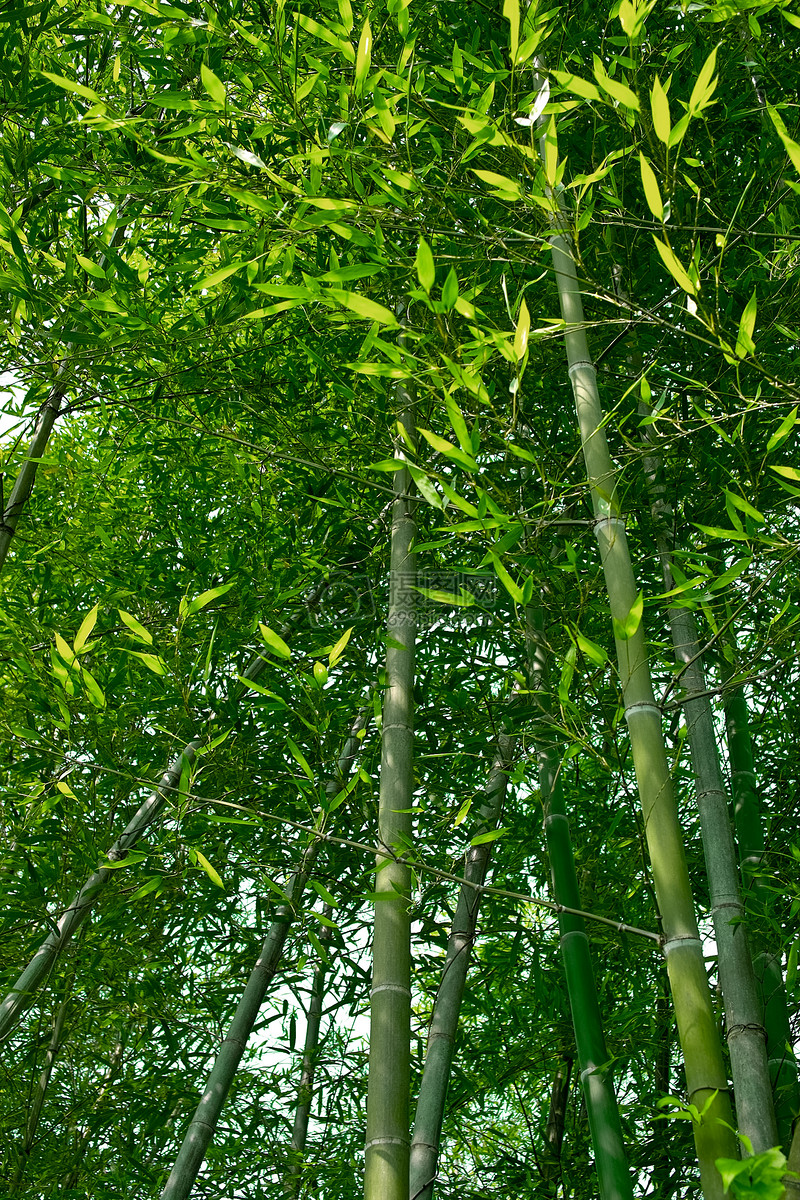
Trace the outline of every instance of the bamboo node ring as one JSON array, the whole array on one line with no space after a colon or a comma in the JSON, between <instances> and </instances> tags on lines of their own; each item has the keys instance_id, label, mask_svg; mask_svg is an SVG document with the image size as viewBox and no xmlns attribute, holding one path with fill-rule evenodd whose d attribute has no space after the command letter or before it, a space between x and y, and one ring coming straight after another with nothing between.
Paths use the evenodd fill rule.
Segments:
<instances>
[{"instance_id":1,"label":"bamboo node ring","mask_svg":"<svg viewBox=\"0 0 800 1200\"><path fill-rule=\"evenodd\" d=\"M654 713L660 717L661 711L658 705L653 702L636 702L626 707L625 712L625 718L627 722L631 714L640 711L645 711Z\"/></svg>"},{"instance_id":2,"label":"bamboo node ring","mask_svg":"<svg viewBox=\"0 0 800 1200\"><path fill-rule=\"evenodd\" d=\"M411 996L411 990L399 984L382 984L371 989L370 996L374 996L378 993L388 991L400 993L404 996L410 998Z\"/></svg>"},{"instance_id":3,"label":"bamboo node ring","mask_svg":"<svg viewBox=\"0 0 800 1200\"><path fill-rule=\"evenodd\" d=\"M679 947L688 945L702 948L702 943L699 937L686 937L682 938L678 937L669 940L664 943L663 948L665 958L673 950Z\"/></svg>"},{"instance_id":4,"label":"bamboo node ring","mask_svg":"<svg viewBox=\"0 0 800 1200\"><path fill-rule=\"evenodd\" d=\"M580 359L582 360L577 360L569 364L568 369L568 374L571 379L573 371L588 368L594 371L596 370L592 361L587 359Z\"/></svg>"}]
</instances>

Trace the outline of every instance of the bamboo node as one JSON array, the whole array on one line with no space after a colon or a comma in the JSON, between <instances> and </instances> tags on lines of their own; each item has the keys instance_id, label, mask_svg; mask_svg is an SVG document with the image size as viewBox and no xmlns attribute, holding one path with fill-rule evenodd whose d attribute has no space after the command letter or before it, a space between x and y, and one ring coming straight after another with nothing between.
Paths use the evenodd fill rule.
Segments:
<instances>
[{"instance_id":1,"label":"bamboo node","mask_svg":"<svg viewBox=\"0 0 800 1200\"><path fill-rule=\"evenodd\" d=\"M370 996L375 996L377 993L386 991L397 992L409 998L411 997L411 990L402 985L392 983L379 985L371 989Z\"/></svg>"},{"instance_id":2,"label":"bamboo node","mask_svg":"<svg viewBox=\"0 0 800 1200\"><path fill-rule=\"evenodd\" d=\"M664 942L663 947L663 951L666 958L671 951L679 947L690 945L702 949L702 943L699 937L677 937Z\"/></svg>"},{"instance_id":3,"label":"bamboo node","mask_svg":"<svg viewBox=\"0 0 800 1200\"><path fill-rule=\"evenodd\" d=\"M728 1028L726 1032L726 1038L729 1042L733 1036L746 1032L754 1032L760 1034L766 1042L767 1038L765 1027L758 1023L743 1023L733 1025Z\"/></svg>"},{"instance_id":4,"label":"bamboo node","mask_svg":"<svg viewBox=\"0 0 800 1200\"><path fill-rule=\"evenodd\" d=\"M653 702L646 701L644 702L636 702L626 707L625 712L625 717L626 721L630 719L631 714L640 711L645 711L655 713L660 719L661 711L658 705Z\"/></svg>"},{"instance_id":5,"label":"bamboo node","mask_svg":"<svg viewBox=\"0 0 800 1200\"><path fill-rule=\"evenodd\" d=\"M386 1145L392 1145L409 1146L408 1139L393 1137L380 1137L372 1139L366 1143L365 1150L368 1150L375 1146Z\"/></svg>"},{"instance_id":6,"label":"bamboo node","mask_svg":"<svg viewBox=\"0 0 800 1200\"><path fill-rule=\"evenodd\" d=\"M588 368L594 372L595 368L593 362L587 359L580 359L569 364L568 369L568 375L572 378L573 371Z\"/></svg>"}]
</instances>

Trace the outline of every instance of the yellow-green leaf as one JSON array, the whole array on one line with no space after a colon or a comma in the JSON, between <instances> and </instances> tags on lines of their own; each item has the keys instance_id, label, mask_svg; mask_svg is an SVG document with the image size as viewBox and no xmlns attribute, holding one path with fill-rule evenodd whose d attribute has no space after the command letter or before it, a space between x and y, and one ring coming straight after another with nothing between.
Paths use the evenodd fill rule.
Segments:
<instances>
[{"instance_id":1,"label":"yellow-green leaf","mask_svg":"<svg viewBox=\"0 0 800 1200\"><path fill-rule=\"evenodd\" d=\"M669 145L671 122L668 98L660 82L658 75L656 74L651 92L650 102L654 128L657 136L665 145Z\"/></svg>"},{"instance_id":2,"label":"yellow-green leaf","mask_svg":"<svg viewBox=\"0 0 800 1200\"><path fill-rule=\"evenodd\" d=\"M75 258L87 273L92 277L104 280L106 279L106 275L103 269L89 259L81 255L76 253Z\"/></svg>"},{"instance_id":3,"label":"yellow-green leaf","mask_svg":"<svg viewBox=\"0 0 800 1200\"><path fill-rule=\"evenodd\" d=\"M362 96L365 83L371 65L371 54L372 36L369 20L365 19L357 49L354 76L354 91L357 96Z\"/></svg>"},{"instance_id":4,"label":"yellow-green leaf","mask_svg":"<svg viewBox=\"0 0 800 1200\"><path fill-rule=\"evenodd\" d=\"M139 658L155 675L164 676L167 672L166 665L161 657L156 655L129 650L128 653Z\"/></svg>"},{"instance_id":5,"label":"yellow-green leaf","mask_svg":"<svg viewBox=\"0 0 800 1200\"><path fill-rule=\"evenodd\" d=\"M518 359L522 359L527 349L530 326L530 315L524 297L521 304L515 330L514 349L516 355Z\"/></svg>"},{"instance_id":6,"label":"yellow-green leaf","mask_svg":"<svg viewBox=\"0 0 800 1200\"><path fill-rule=\"evenodd\" d=\"M794 468L784 465L773 465L769 468L782 477L795 481L800 481L800 471Z\"/></svg>"},{"instance_id":7,"label":"yellow-green leaf","mask_svg":"<svg viewBox=\"0 0 800 1200\"><path fill-rule=\"evenodd\" d=\"M783 442L794 427L797 422L798 416L798 407L796 406L781 422L780 424L770 437L766 448L768 453L777 448Z\"/></svg>"},{"instance_id":8,"label":"yellow-green leaf","mask_svg":"<svg viewBox=\"0 0 800 1200\"><path fill-rule=\"evenodd\" d=\"M75 661L75 655L72 649L60 634L57 631L54 635L56 650L65 663L72 665Z\"/></svg>"},{"instance_id":9,"label":"yellow-green leaf","mask_svg":"<svg viewBox=\"0 0 800 1200\"><path fill-rule=\"evenodd\" d=\"M692 281L670 247L653 234L656 248L665 266L670 273L683 290L692 296L696 296L698 288Z\"/></svg>"},{"instance_id":10,"label":"yellow-green leaf","mask_svg":"<svg viewBox=\"0 0 800 1200\"><path fill-rule=\"evenodd\" d=\"M623 620L618 620L614 618L613 622L615 634L619 640L625 641L631 638L639 628L643 613L643 593L639 592L629 612Z\"/></svg>"},{"instance_id":11,"label":"yellow-green leaf","mask_svg":"<svg viewBox=\"0 0 800 1200\"><path fill-rule=\"evenodd\" d=\"M281 637L269 627L261 623L259 627L262 637L267 647L279 657L287 660L291 658L291 651L289 647Z\"/></svg>"},{"instance_id":12,"label":"yellow-green leaf","mask_svg":"<svg viewBox=\"0 0 800 1200\"><path fill-rule=\"evenodd\" d=\"M590 100L601 101L602 97L600 92L595 85L584 79L571 73L558 70L554 70L550 73L562 87L578 95Z\"/></svg>"},{"instance_id":13,"label":"yellow-green leaf","mask_svg":"<svg viewBox=\"0 0 800 1200\"><path fill-rule=\"evenodd\" d=\"M224 884L222 878L206 857L200 851L195 848L194 851L197 861L203 869L211 881L218 887L224 890Z\"/></svg>"},{"instance_id":14,"label":"yellow-green leaf","mask_svg":"<svg viewBox=\"0 0 800 1200\"><path fill-rule=\"evenodd\" d=\"M153 641L153 637L143 625L133 616L123 610L118 610L121 619L135 637L146 644L152 645Z\"/></svg>"},{"instance_id":15,"label":"yellow-green leaf","mask_svg":"<svg viewBox=\"0 0 800 1200\"><path fill-rule=\"evenodd\" d=\"M786 127L780 115L771 105L767 104L767 109L780 138L796 170L800 173L800 145L789 137Z\"/></svg>"},{"instance_id":16,"label":"yellow-green leaf","mask_svg":"<svg viewBox=\"0 0 800 1200\"><path fill-rule=\"evenodd\" d=\"M511 178L489 171L477 169L472 169L473 173L480 179L491 187L501 198L515 201L522 199L522 191L519 183Z\"/></svg>"},{"instance_id":17,"label":"yellow-green leaf","mask_svg":"<svg viewBox=\"0 0 800 1200\"><path fill-rule=\"evenodd\" d=\"M630 88L616 79L612 79L607 73L598 56L594 54L593 65L593 72L596 79L603 91L626 107L639 112L640 106L638 98Z\"/></svg>"},{"instance_id":18,"label":"yellow-green leaf","mask_svg":"<svg viewBox=\"0 0 800 1200\"><path fill-rule=\"evenodd\" d=\"M429 430L420 427L419 431L434 450L441 453L469 471L477 471L477 464L472 456L455 446L450 442Z\"/></svg>"},{"instance_id":19,"label":"yellow-green leaf","mask_svg":"<svg viewBox=\"0 0 800 1200\"><path fill-rule=\"evenodd\" d=\"M201 80L206 91L214 103L221 106L225 105L227 98L225 87L223 83L211 69L205 63L201 63Z\"/></svg>"},{"instance_id":20,"label":"yellow-green leaf","mask_svg":"<svg viewBox=\"0 0 800 1200\"><path fill-rule=\"evenodd\" d=\"M351 637L354 627L350 627L340 638L329 653L328 660L329 667L332 668L337 664L343 653Z\"/></svg>"},{"instance_id":21,"label":"yellow-green leaf","mask_svg":"<svg viewBox=\"0 0 800 1200\"><path fill-rule=\"evenodd\" d=\"M545 176L548 184L551 188L555 185L556 179L558 160L557 133L555 115L551 115L545 130L544 140L545 156Z\"/></svg>"},{"instance_id":22,"label":"yellow-green leaf","mask_svg":"<svg viewBox=\"0 0 800 1200\"><path fill-rule=\"evenodd\" d=\"M664 209L655 174L645 156L640 151L640 168L644 192L649 208L658 221L662 221Z\"/></svg>"},{"instance_id":23,"label":"yellow-green leaf","mask_svg":"<svg viewBox=\"0 0 800 1200\"><path fill-rule=\"evenodd\" d=\"M101 102L101 98L97 92L86 86L75 81L43 70L41 74L55 84L63 89L77 94L95 103Z\"/></svg>"},{"instance_id":24,"label":"yellow-green leaf","mask_svg":"<svg viewBox=\"0 0 800 1200\"><path fill-rule=\"evenodd\" d=\"M82 622L74 640L74 648L77 653L83 648L96 623L99 606L99 602L91 609Z\"/></svg>"},{"instance_id":25,"label":"yellow-green leaf","mask_svg":"<svg viewBox=\"0 0 800 1200\"><path fill-rule=\"evenodd\" d=\"M503 7L503 17L509 21L509 36L510 54L512 63L516 63L517 59L519 44L520 18L519 0L504 0Z\"/></svg>"},{"instance_id":26,"label":"yellow-green leaf","mask_svg":"<svg viewBox=\"0 0 800 1200\"><path fill-rule=\"evenodd\" d=\"M420 283L426 293L430 293L435 283L435 266L433 256L430 247L424 238L420 238L415 259L416 272Z\"/></svg>"},{"instance_id":27,"label":"yellow-green leaf","mask_svg":"<svg viewBox=\"0 0 800 1200\"><path fill-rule=\"evenodd\" d=\"M755 346L752 336L755 326L757 311L757 301L756 292L754 291L741 316L735 351L737 357L741 359L755 352Z\"/></svg>"},{"instance_id":28,"label":"yellow-green leaf","mask_svg":"<svg viewBox=\"0 0 800 1200\"><path fill-rule=\"evenodd\" d=\"M358 293L331 288L321 294L320 298L326 301L330 298L343 307L366 319L391 327L396 327L398 323L396 316L390 309L369 299Z\"/></svg>"},{"instance_id":29,"label":"yellow-green leaf","mask_svg":"<svg viewBox=\"0 0 800 1200\"><path fill-rule=\"evenodd\" d=\"M308 778L313 782L314 776L312 771L305 757L300 749L295 742L291 738L287 738L287 745L292 755Z\"/></svg>"},{"instance_id":30,"label":"yellow-green leaf","mask_svg":"<svg viewBox=\"0 0 800 1200\"><path fill-rule=\"evenodd\" d=\"M712 78L716 67L717 46L711 52L705 62L692 91L689 102L689 114L693 116L701 112L712 103L711 98L717 86L717 80Z\"/></svg>"},{"instance_id":31,"label":"yellow-green leaf","mask_svg":"<svg viewBox=\"0 0 800 1200\"><path fill-rule=\"evenodd\" d=\"M180 607L180 612L181 620L193 615L204 608L212 601L228 592L235 585L232 583L226 583L205 591L190 601L182 600Z\"/></svg>"}]
</instances>

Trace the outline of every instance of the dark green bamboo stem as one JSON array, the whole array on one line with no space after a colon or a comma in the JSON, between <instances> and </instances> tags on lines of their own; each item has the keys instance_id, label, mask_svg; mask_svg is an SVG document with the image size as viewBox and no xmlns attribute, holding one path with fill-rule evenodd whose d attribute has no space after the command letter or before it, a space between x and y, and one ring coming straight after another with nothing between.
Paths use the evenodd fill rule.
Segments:
<instances>
[{"instance_id":1,"label":"dark green bamboo stem","mask_svg":"<svg viewBox=\"0 0 800 1200\"><path fill-rule=\"evenodd\" d=\"M691 609L671 603L667 611L684 704L714 928L717 945L719 978L723 998L738 1130L749 1138L756 1154L775 1145L778 1137L767 1059L764 1011L758 992L749 945L725 784L721 769L712 709L708 694L695 617ZM672 510L666 498L660 459L650 452L643 460L650 496L657 545L666 592L673 589L671 536ZM642 415L650 415L648 406L640 404Z\"/></svg>"},{"instance_id":2,"label":"dark green bamboo stem","mask_svg":"<svg viewBox=\"0 0 800 1200\"><path fill-rule=\"evenodd\" d=\"M291 878L285 891L287 899L278 908L234 1015L226 1037L217 1056L165 1187L160 1200L184 1200L189 1196L215 1131L218 1120L268 988L279 966L289 930L295 918L302 895L323 839L321 830L319 836L312 836L298 868ZM337 777L325 786L329 797L336 792L349 771L361 745L360 731L366 726L367 712L361 712L356 720L338 763Z\"/></svg>"},{"instance_id":3,"label":"dark green bamboo stem","mask_svg":"<svg viewBox=\"0 0 800 1200\"><path fill-rule=\"evenodd\" d=\"M379 851L377 860L374 932L364 1194L366 1200L408 1200L409 1170L410 1006L410 908L411 872L408 866ZM410 474L405 467L395 473L392 513L385 688L383 712L378 845L394 851L406 849L410 845L412 830L411 812L413 784L413 693L416 622L415 592L416 557L412 549L415 532ZM410 393L403 391L400 396L400 421L410 442L414 445L415 427ZM398 439L397 454L403 454L403 443Z\"/></svg>"},{"instance_id":4,"label":"dark green bamboo stem","mask_svg":"<svg viewBox=\"0 0 800 1200\"><path fill-rule=\"evenodd\" d=\"M566 977L582 1087L585 1097L601 1197L605 1200L632 1200L633 1192L604 1037L603 1026L594 979L589 944L583 919L561 912L558 917L562 959ZM539 780L554 900L561 904L580 909L581 903L561 779L561 755L552 738L552 718L546 685L546 648L540 611L534 610L529 613L528 636L530 673L530 687L537 704L538 718L534 733L539 770Z\"/></svg>"},{"instance_id":5,"label":"dark green bamboo stem","mask_svg":"<svg viewBox=\"0 0 800 1200\"><path fill-rule=\"evenodd\" d=\"M545 1129L545 1141L547 1149L547 1160L543 1174L544 1180L550 1189L548 1193L555 1200L561 1181L561 1156L566 1122L566 1118L573 1061L571 1053L563 1052L551 1088L547 1122Z\"/></svg>"},{"instance_id":6,"label":"dark green bamboo stem","mask_svg":"<svg viewBox=\"0 0 800 1200\"><path fill-rule=\"evenodd\" d=\"M424 1069L417 1103L410 1159L409 1200L431 1200L434 1190L447 1090L451 1071L458 1021L474 939L481 895L480 887L485 880L491 858L491 843L483 843L469 848L463 877L470 883L462 885L448 943L442 976L431 1016ZM476 835L497 827L504 804L510 766L513 758L515 739L506 734L500 734L497 740L497 750L481 804Z\"/></svg>"},{"instance_id":7,"label":"dark green bamboo stem","mask_svg":"<svg viewBox=\"0 0 800 1200\"><path fill-rule=\"evenodd\" d=\"M707 1113L704 1121L693 1128L705 1200L723 1200L722 1180L715 1164L717 1158L737 1156L727 1081L710 995L661 725L661 711L655 703L642 621L633 631L625 627L637 601L637 589L630 559L624 521L616 488L616 471L608 449L594 366L589 356L581 296L565 217L555 204L550 245L565 331L567 357L595 519L595 528L615 632L617 660L655 888L664 930L664 947L685 1067L689 1100Z\"/></svg>"},{"instance_id":8,"label":"dark green bamboo stem","mask_svg":"<svg viewBox=\"0 0 800 1200\"><path fill-rule=\"evenodd\" d=\"M765 848L747 701L740 682L724 687L723 696L739 857L746 891L755 904L755 976L761 992L766 1030L768 1067L772 1085L780 1144L787 1146L792 1135L792 1124L800 1108L797 1065L793 1054L787 1002L780 957L769 950L767 937L758 927L758 913L771 904L771 893L761 877ZM721 659L721 669L724 684L731 680L733 672L726 660Z\"/></svg>"},{"instance_id":9,"label":"dark green bamboo stem","mask_svg":"<svg viewBox=\"0 0 800 1200\"><path fill-rule=\"evenodd\" d=\"M54 1018L51 1037L46 1051L44 1065L35 1089L25 1124L25 1128L18 1161L9 1189L10 1196L16 1194L21 1187L36 1137L42 1108L57 1054L62 1046L64 1026L70 998L66 996L58 1005Z\"/></svg>"}]
</instances>

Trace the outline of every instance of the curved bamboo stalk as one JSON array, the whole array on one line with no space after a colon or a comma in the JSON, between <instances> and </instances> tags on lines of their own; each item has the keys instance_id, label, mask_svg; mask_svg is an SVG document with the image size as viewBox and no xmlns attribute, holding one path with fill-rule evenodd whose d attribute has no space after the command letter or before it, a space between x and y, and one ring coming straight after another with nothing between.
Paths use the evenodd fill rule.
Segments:
<instances>
[{"instance_id":1,"label":"curved bamboo stalk","mask_svg":"<svg viewBox=\"0 0 800 1200\"><path fill-rule=\"evenodd\" d=\"M286 940L306 884L324 838L321 832L312 836L301 862L285 889L286 901L279 906L214 1063L166 1184L161 1194L161 1200L184 1200L189 1196L215 1131L218 1120L268 988L279 966ZM338 763L337 778L326 785L328 798L335 794L349 770L362 743L359 735L368 720L368 712L362 711L357 717Z\"/></svg>"},{"instance_id":2,"label":"curved bamboo stalk","mask_svg":"<svg viewBox=\"0 0 800 1200\"><path fill-rule=\"evenodd\" d=\"M492 843L483 843L469 848L463 876L470 882L462 884L449 938L442 976L431 1016L424 1069L417 1103L410 1157L409 1200L431 1200L436 1175L445 1105L460 1010L475 933L483 885L491 858ZM497 827L505 800L509 769L513 758L516 739L502 732L498 737L496 753L480 809L477 833L487 832Z\"/></svg>"},{"instance_id":3,"label":"curved bamboo stalk","mask_svg":"<svg viewBox=\"0 0 800 1200\"><path fill-rule=\"evenodd\" d=\"M410 1006L410 905L411 871L408 865L380 852L376 857L376 882L371 1013L364 1200L408 1200L409 1172ZM383 711L378 843L389 851L408 849L412 832L411 810L413 783L413 691L416 626L415 582L416 558L412 545L416 530L411 495L412 480L407 467L395 472L392 514L386 664L386 684ZM401 389L399 422L412 446L416 437L411 394L406 388ZM402 443L397 442L397 454L403 454Z\"/></svg>"},{"instance_id":4,"label":"curved bamboo stalk","mask_svg":"<svg viewBox=\"0 0 800 1200\"><path fill-rule=\"evenodd\" d=\"M612 1077L607 1065L608 1059L588 940L583 919L561 912L558 917L561 948L576 1044L581 1082L585 1098L601 1196L605 1200L632 1200L633 1192ZM544 826L552 880L553 895L558 904L580 908L580 896L561 779L561 756L550 735L551 719L545 681L547 651L544 638L541 611L534 610L529 614L528 632L530 687L540 716L534 734L539 770L540 791L545 813Z\"/></svg>"},{"instance_id":5,"label":"curved bamboo stalk","mask_svg":"<svg viewBox=\"0 0 800 1200\"><path fill-rule=\"evenodd\" d=\"M20 975L0 1006L0 1039L7 1035L33 1001L40 986L57 958L75 932L87 918L98 897L115 873L113 868L99 867L75 895L54 924L53 930L38 948L30 962ZM123 860L157 818L169 796L177 791L184 767L191 764L201 744L196 738L184 747L164 774L157 788L141 805L120 836L108 852L107 859L113 862Z\"/></svg>"},{"instance_id":6,"label":"curved bamboo stalk","mask_svg":"<svg viewBox=\"0 0 800 1200\"><path fill-rule=\"evenodd\" d=\"M723 1200L722 1180L714 1162L720 1157L736 1157L727 1080L711 1001L677 811L661 726L661 712L655 702L642 621L633 630L627 625L638 596L616 484L616 472L608 448L594 365L589 357L582 302L564 214L554 198L550 245L565 332L568 372L572 386L595 519L594 524L614 626L617 660L655 889L663 923L665 956L684 1060L689 1101L706 1115L701 1123L692 1123L705 1200Z\"/></svg>"}]
</instances>

